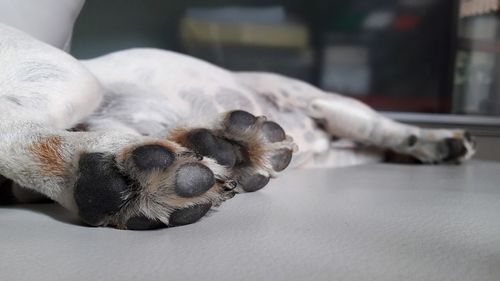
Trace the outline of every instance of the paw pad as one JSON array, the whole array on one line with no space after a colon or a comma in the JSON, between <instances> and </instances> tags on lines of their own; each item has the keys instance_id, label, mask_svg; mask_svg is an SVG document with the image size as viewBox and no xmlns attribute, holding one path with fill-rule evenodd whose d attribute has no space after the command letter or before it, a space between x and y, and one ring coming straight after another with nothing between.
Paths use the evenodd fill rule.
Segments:
<instances>
[{"instance_id":1,"label":"paw pad","mask_svg":"<svg viewBox=\"0 0 500 281\"><path fill-rule=\"evenodd\" d=\"M175 158L175 154L171 151L164 147L160 145L145 145L137 148L133 151L131 156L134 163L140 170L145 171L156 169L165 169L170 166L174 162Z\"/></svg>"},{"instance_id":2,"label":"paw pad","mask_svg":"<svg viewBox=\"0 0 500 281\"><path fill-rule=\"evenodd\" d=\"M148 218L144 216L135 216L128 219L126 225L127 229L132 230L146 230L157 229L166 227L166 225L160 221L158 220Z\"/></svg>"},{"instance_id":3,"label":"paw pad","mask_svg":"<svg viewBox=\"0 0 500 281\"><path fill-rule=\"evenodd\" d=\"M187 137L188 144L191 149L202 155L210 157L216 160L220 164L226 166L231 167L235 165L236 161L235 149L232 144L225 140L217 137L212 134L209 130L205 129L200 129L189 133Z\"/></svg>"},{"instance_id":4,"label":"paw pad","mask_svg":"<svg viewBox=\"0 0 500 281\"><path fill-rule=\"evenodd\" d=\"M270 177L268 177L258 174L254 175L245 177L239 181L244 191L249 192L253 192L261 189L266 185L267 185L270 179Z\"/></svg>"},{"instance_id":5,"label":"paw pad","mask_svg":"<svg viewBox=\"0 0 500 281\"><path fill-rule=\"evenodd\" d=\"M286 135L285 132L281 126L274 122L270 121L266 121L263 125L262 127L262 131L264 135L268 141L273 143L282 141L286 139Z\"/></svg>"},{"instance_id":6,"label":"paw pad","mask_svg":"<svg viewBox=\"0 0 500 281\"><path fill-rule=\"evenodd\" d=\"M245 111L238 110L230 113L228 120L228 127L229 129L238 130L244 130L254 125L257 120L257 118L253 115Z\"/></svg>"},{"instance_id":7,"label":"paw pad","mask_svg":"<svg viewBox=\"0 0 500 281\"><path fill-rule=\"evenodd\" d=\"M79 210L79 216L88 224L96 226L101 224L106 217L118 212L124 201L122 198L123 193L129 189L129 185L114 165L112 160L107 158L102 153L87 153L80 156L79 164L80 174L75 185L74 198Z\"/></svg>"},{"instance_id":8,"label":"paw pad","mask_svg":"<svg viewBox=\"0 0 500 281\"><path fill-rule=\"evenodd\" d=\"M287 168L291 161L292 157L292 151L288 149L279 149L271 158L271 164L274 170L278 172L280 172Z\"/></svg>"},{"instance_id":9,"label":"paw pad","mask_svg":"<svg viewBox=\"0 0 500 281\"><path fill-rule=\"evenodd\" d=\"M201 204L188 207L174 211L170 216L169 222L169 226L179 226L184 225L191 224L197 221L203 217L209 211L212 206L212 203L204 203L206 204Z\"/></svg>"},{"instance_id":10,"label":"paw pad","mask_svg":"<svg viewBox=\"0 0 500 281\"><path fill-rule=\"evenodd\" d=\"M459 159L459 158L464 156L467 152L467 148L465 146L463 141L459 139L451 138L446 138L444 141L445 146L447 151L447 156L442 160L446 161L450 161L455 159Z\"/></svg>"},{"instance_id":11,"label":"paw pad","mask_svg":"<svg viewBox=\"0 0 500 281\"><path fill-rule=\"evenodd\" d=\"M204 193L212 187L215 183L215 178L213 172L207 167L201 164L197 163L190 163L182 165L176 172L175 187L175 193L182 197L193 197L198 196Z\"/></svg>"}]
</instances>

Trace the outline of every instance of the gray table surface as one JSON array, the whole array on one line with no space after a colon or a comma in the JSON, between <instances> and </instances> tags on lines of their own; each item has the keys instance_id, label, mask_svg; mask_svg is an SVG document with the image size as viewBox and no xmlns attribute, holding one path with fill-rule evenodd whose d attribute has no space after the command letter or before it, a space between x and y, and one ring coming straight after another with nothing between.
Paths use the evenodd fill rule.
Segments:
<instances>
[{"instance_id":1,"label":"gray table surface","mask_svg":"<svg viewBox=\"0 0 500 281\"><path fill-rule=\"evenodd\" d=\"M0 207L0 280L282 280L500 280L500 163L475 161L461 166L413 166L377 164L346 168L300 171L289 171L261 192L237 196L198 223L182 227L145 232L86 227L78 224L59 207L53 204Z\"/></svg>"}]
</instances>

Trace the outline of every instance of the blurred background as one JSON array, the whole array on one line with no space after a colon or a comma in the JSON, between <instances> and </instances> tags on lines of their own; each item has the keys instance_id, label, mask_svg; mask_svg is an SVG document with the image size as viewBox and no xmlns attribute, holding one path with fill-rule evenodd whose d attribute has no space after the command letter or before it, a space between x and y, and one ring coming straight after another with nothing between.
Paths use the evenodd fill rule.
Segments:
<instances>
[{"instance_id":1,"label":"blurred background","mask_svg":"<svg viewBox=\"0 0 500 281\"><path fill-rule=\"evenodd\" d=\"M171 50L195 56L232 70L271 71L302 79L326 90L341 93L361 100L390 116L401 121L431 127L465 127L478 137L481 149L479 158L500 159L500 95L500 63L500 25L497 0L352 0L348 1L326 0L169 0L87 0L75 26L71 51L79 59L91 58L114 51L134 47L153 47Z\"/></svg>"}]
</instances>

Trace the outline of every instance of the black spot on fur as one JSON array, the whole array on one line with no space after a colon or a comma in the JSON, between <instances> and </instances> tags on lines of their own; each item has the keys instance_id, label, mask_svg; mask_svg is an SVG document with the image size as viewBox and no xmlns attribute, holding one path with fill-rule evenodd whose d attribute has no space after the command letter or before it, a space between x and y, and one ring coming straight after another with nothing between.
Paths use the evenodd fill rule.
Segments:
<instances>
[{"instance_id":1,"label":"black spot on fur","mask_svg":"<svg viewBox=\"0 0 500 281\"><path fill-rule=\"evenodd\" d=\"M18 98L10 96L5 96L4 98L8 101L18 106L22 106L22 104L20 100Z\"/></svg>"},{"instance_id":2,"label":"black spot on fur","mask_svg":"<svg viewBox=\"0 0 500 281\"><path fill-rule=\"evenodd\" d=\"M78 124L73 127L74 128L68 129L68 131L75 132L84 132L89 130L89 125L86 123L78 123Z\"/></svg>"},{"instance_id":3,"label":"black spot on fur","mask_svg":"<svg viewBox=\"0 0 500 281\"><path fill-rule=\"evenodd\" d=\"M115 213L119 210L123 203L124 194L128 191L129 185L125 178L119 172L115 166L112 159L110 159L101 153L88 153L81 156L79 162L79 170L80 174L75 185L74 198L79 210L79 215L85 223L92 225L98 225L102 224L105 218Z\"/></svg>"},{"instance_id":4,"label":"black spot on fur","mask_svg":"<svg viewBox=\"0 0 500 281\"><path fill-rule=\"evenodd\" d=\"M126 224L128 230L146 230L162 228L166 227L166 225L165 224L158 220L148 218L144 216L136 216L129 218Z\"/></svg>"},{"instance_id":5,"label":"black spot on fur","mask_svg":"<svg viewBox=\"0 0 500 281\"><path fill-rule=\"evenodd\" d=\"M175 158L175 154L171 151L164 147L160 145L145 145L137 148L132 152L132 158L135 164L140 170L147 171L155 169L163 170L170 166L174 162Z\"/></svg>"},{"instance_id":6,"label":"black spot on fur","mask_svg":"<svg viewBox=\"0 0 500 281\"><path fill-rule=\"evenodd\" d=\"M169 226L179 226L184 225L191 224L197 221L203 217L210 209L212 205L211 203L201 204L192 206L182 209L177 210L172 213L169 220Z\"/></svg>"},{"instance_id":7,"label":"black spot on fur","mask_svg":"<svg viewBox=\"0 0 500 281\"><path fill-rule=\"evenodd\" d=\"M280 105L278 102L278 98L272 94L270 93L261 93L260 97L262 97L262 98L266 104L270 107L280 111L281 109Z\"/></svg>"},{"instance_id":8,"label":"black spot on fur","mask_svg":"<svg viewBox=\"0 0 500 281\"><path fill-rule=\"evenodd\" d=\"M254 106L251 100L243 93L235 89L222 87L217 92L214 97L215 102L221 107L227 110L240 109L253 110Z\"/></svg>"},{"instance_id":9,"label":"black spot on fur","mask_svg":"<svg viewBox=\"0 0 500 281\"><path fill-rule=\"evenodd\" d=\"M409 147L410 147L414 146L417 142L418 140L417 136L413 135L412 134L409 138L408 136L407 143Z\"/></svg>"},{"instance_id":10,"label":"black spot on fur","mask_svg":"<svg viewBox=\"0 0 500 281\"><path fill-rule=\"evenodd\" d=\"M221 138L214 136L209 130L205 129L200 129L190 132L187 136L187 140L189 144L189 148L202 155L210 157L216 160L220 164L225 166L232 167L236 164L237 158L236 154L238 148L234 145L227 141Z\"/></svg>"},{"instance_id":11,"label":"black spot on fur","mask_svg":"<svg viewBox=\"0 0 500 281\"><path fill-rule=\"evenodd\" d=\"M247 192L253 192L261 189L266 185L267 185L270 179L270 178L259 174L255 174L257 175L248 176L240 180L240 183L243 189Z\"/></svg>"},{"instance_id":12,"label":"black spot on fur","mask_svg":"<svg viewBox=\"0 0 500 281\"><path fill-rule=\"evenodd\" d=\"M287 90L283 89L280 89L280 92L283 97L289 97L290 95Z\"/></svg>"},{"instance_id":13,"label":"black spot on fur","mask_svg":"<svg viewBox=\"0 0 500 281\"><path fill-rule=\"evenodd\" d=\"M175 191L177 195L184 197L191 197L198 196L204 193L209 189L215 184L215 178L213 172L207 167L199 163L190 163L182 165L176 172L175 187Z\"/></svg>"}]
</instances>

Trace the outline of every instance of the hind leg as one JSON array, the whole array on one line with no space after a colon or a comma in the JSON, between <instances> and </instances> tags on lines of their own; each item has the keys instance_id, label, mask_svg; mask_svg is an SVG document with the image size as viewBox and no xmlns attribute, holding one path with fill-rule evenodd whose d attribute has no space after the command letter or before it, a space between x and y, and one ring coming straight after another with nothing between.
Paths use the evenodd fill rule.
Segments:
<instances>
[{"instance_id":1,"label":"hind leg","mask_svg":"<svg viewBox=\"0 0 500 281\"><path fill-rule=\"evenodd\" d=\"M311 117L318 119L322 122L326 130L333 135L355 140L362 143L388 149L401 154L412 156L425 163L460 162L469 158L475 153L475 146L469 133L459 129L425 129L400 123L390 119L376 112L365 104L353 99L332 94L329 94L322 98L316 98L311 100L308 107L308 111Z\"/></svg>"},{"instance_id":2,"label":"hind leg","mask_svg":"<svg viewBox=\"0 0 500 281\"><path fill-rule=\"evenodd\" d=\"M73 213L78 214L87 224L99 226L107 225L130 229L143 229L182 225L192 223L204 216L212 206L216 206L234 195L234 182L229 179L227 169L208 157L203 157L171 141L116 131L92 132L72 132L67 130L94 111L101 101L103 90L95 78L80 63L63 52L41 43L21 32L0 24L0 43L3 47L0 53L0 76L5 77L0 88L0 181L0 189L9 184L9 179L19 185L40 193L57 202Z\"/></svg>"},{"instance_id":3,"label":"hind leg","mask_svg":"<svg viewBox=\"0 0 500 281\"><path fill-rule=\"evenodd\" d=\"M333 136L350 139L365 144L391 150L398 153L412 156L425 163L458 162L471 158L475 151L475 146L469 134L463 130L437 129L425 129L396 122L378 113L365 104L354 99L323 91L307 83L275 74L246 72L238 74L240 81L247 87L251 89L258 95L271 96L281 105L285 107L303 110L310 117L321 123L326 131Z\"/></svg>"}]
</instances>

